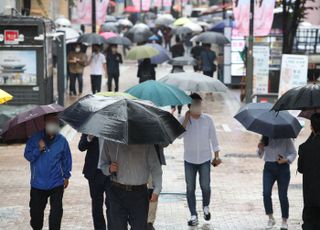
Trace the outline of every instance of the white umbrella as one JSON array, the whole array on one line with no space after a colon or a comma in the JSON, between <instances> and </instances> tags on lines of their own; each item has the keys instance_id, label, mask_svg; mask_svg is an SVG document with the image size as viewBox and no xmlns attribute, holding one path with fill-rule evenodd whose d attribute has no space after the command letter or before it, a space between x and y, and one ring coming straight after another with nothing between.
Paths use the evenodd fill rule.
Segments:
<instances>
[{"instance_id":1,"label":"white umbrella","mask_svg":"<svg viewBox=\"0 0 320 230\"><path fill-rule=\"evenodd\" d=\"M118 21L119 25L123 26L132 27L133 25L133 24L130 20L126 19L121 19Z\"/></svg>"},{"instance_id":2,"label":"white umbrella","mask_svg":"<svg viewBox=\"0 0 320 230\"><path fill-rule=\"evenodd\" d=\"M206 22L202 21L197 21L196 23L202 27L209 28L210 26L210 24Z\"/></svg>"},{"instance_id":3,"label":"white umbrella","mask_svg":"<svg viewBox=\"0 0 320 230\"><path fill-rule=\"evenodd\" d=\"M227 87L220 81L214 78L209 77L199 73L189 72L183 72L179 73L172 73L167 75L159 80L160 81L169 84L173 85L181 89L181 90L195 92L225 92L227 91Z\"/></svg>"},{"instance_id":4,"label":"white umbrella","mask_svg":"<svg viewBox=\"0 0 320 230\"><path fill-rule=\"evenodd\" d=\"M54 22L57 27L70 27L71 25L70 19L69 21L68 19L63 17L58 17L60 18L57 18Z\"/></svg>"},{"instance_id":5,"label":"white umbrella","mask_svg":"<svg viewBox=\"0 0 320 230\"><path fill-rule=\"evenodd\" d=\"M191 22L186 24L182 27L186 27L190 29L195 33L199 33L202 32L202 28L199 24Z\"/></svg>"},{"instance_id":6,"label":"white umbrella","mask_svg":"<svg viewBox=\"0 0 320 230\"><path fill-rule=\"evenodd\" d=\"M66 43L76 42L79 36L80 36L79 32L72 28L65 27L61 27L56 30L58 32L64 32L65 34Z\"/></svg>"}]
</instances>

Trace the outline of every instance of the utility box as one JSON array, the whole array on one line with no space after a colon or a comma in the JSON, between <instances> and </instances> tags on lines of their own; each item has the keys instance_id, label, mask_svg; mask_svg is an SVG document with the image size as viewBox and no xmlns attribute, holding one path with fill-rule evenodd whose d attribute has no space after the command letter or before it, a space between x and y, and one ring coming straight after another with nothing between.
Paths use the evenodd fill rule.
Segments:
<instances>
[{"instance_id":1,"label":"utility box","mask_svg":"<svg viewBox=\"0 0 320 230\"><path fill-rule=\"evenodd\" d=\"M34 105L48 104L53 102L53 73L52 46L53 38L49 35L52 34L53 25L51 21L42 18L22 16L0 16L0 88L6 91L14 96L13 100L8 103L14 105L36 104Z\"/></svg>"}]
</instances>

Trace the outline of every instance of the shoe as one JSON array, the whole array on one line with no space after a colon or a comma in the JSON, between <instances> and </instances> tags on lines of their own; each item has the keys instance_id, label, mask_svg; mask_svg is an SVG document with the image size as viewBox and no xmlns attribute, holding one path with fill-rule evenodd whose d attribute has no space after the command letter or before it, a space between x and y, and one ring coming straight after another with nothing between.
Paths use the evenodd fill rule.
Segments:
<instances>
[{"instance_id":1,"label":"shoe","mask_svg":"<svg viewBox=\"0 0 320 230\"><path fill-rule=\"evenodd\" d=\"M209 221L211 218L211 214L209 210L209 207L207 206L203 208L204 215L204 219L207 221Z\"/></svg>"},{"instance_id":2,"label":"shoe","mask_svg":"<svg viewBox=\"0 0 320 230\"><path fill-rule=\"evenodd\" d=\"M276 223L274 219L269 219L267 224L267 228L265 229L272 229Z\"/></svg>"},{"instance_id":3,"label":"shoe","mask_svg":"<svg viewBox=\"0 0 320 230\"><path fill-rule=\"evenodd\" d=\"M188 222L188 226L197 226L198 224L198 217L194 215L193 214Z\"/></svg>"},{"instance_id":4,"label":"shoe","mask_svg":"<svg viewBox=\"0 0 320 230\"><path fill-rule=\"evenodd\" d=\"M288 230L288 224L284 222L283 222L281 226L280 230Z\"/></svg>"},{"instance_id":5,"label":"shoe","mask_svg":"<svg viewBox=\"0 0 320 230\"><path fill-rule=\"evenodd\" d=\"M153 223L148 223L147 225L147 229L150 230L155 230L154 226L153 228Z\"/></svg>"}]
</instances>

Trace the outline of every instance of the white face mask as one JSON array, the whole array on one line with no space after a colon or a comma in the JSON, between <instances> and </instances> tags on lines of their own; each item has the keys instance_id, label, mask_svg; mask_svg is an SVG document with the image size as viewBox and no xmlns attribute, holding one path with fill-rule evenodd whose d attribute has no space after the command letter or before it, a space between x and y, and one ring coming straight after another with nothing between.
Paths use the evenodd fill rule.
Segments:
<instances>
[{"instance_id":1,"label":"white face mask","mask_svg":"<svg viewBox=\"0 0 320 230\"><path fill-rule=\"evenodd\" d=\"M191 113L196 115L200 115L202 112L202 110L201 105L191 105L190 110Z\"/></svg>"},{"instance_id":2,"label":"white face mask","mask_svg":"<svg viewBox=\"0 0 320 230\"><path fill-rule=\"evenodd\" d=\"M45 127L47 134L52 135L58 134L60 131L60 126L56 123L52 122L48 122Z\"/></svg>"},{"instance_id":3,"label":"white face mask","mask_svg":"<svg viewBox=\"0 0 320 230\"><path fill-rule=\"evenodd\" d=\"M80 48L76 48L75 50L76 52L80 52L82 50Z\"/></svg>"}]
</instances>

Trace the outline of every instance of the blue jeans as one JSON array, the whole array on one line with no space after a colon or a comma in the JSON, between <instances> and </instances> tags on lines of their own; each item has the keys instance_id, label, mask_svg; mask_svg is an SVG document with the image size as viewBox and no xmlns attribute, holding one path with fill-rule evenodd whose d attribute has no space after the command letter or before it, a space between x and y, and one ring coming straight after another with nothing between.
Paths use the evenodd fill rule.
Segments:
<instances>
[{"instance_id":1,"label":"blue jeans","mask_svg":"<svg viewBox=\"0 0 320 230\"><path fill-rule=\"evenodd\" d=\"M290 168L289 164L285 164L281 165L276 162L266 162L264 167L263 176L263 191L264 205L266 214L273 214L272 197L271 199L272 193L272 189L275 182L277 181L279 198L281 207L282 217L287 219L289 216L289 203L287 194L290 181Z\"/></svg>"},{"instance_id":2,"label":"blue jeans","mask_svg":"<svg viewBox=\"0 0 320 230\"><path fill-rule=\"evenodd\" d=\"M193 164L185 161L184 163L185 167L185 175L187 194L187 201L188 205L191 215L197 215L196 208L196 199L195 195L196 185L196 177L198 171L199 173L199 177L200 185L202 192L203 203L203 207L208 206L209 206L210 202L211 191L210 184L210 175L211 165L210 161L205 162L201 164Z\"/></svg>"}]
</instances>

